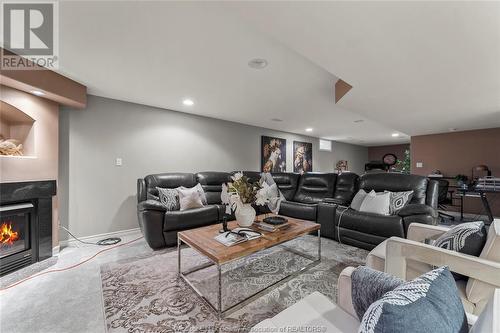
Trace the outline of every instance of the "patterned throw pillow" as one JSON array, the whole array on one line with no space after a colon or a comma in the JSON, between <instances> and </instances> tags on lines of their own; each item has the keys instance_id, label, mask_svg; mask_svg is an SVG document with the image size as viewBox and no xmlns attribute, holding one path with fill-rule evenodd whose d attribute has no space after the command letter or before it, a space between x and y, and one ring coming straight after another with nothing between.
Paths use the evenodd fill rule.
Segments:
<instances>
[{"instance_id":1,"label":"patterned throw pillow","mask_svg":"<svg viewBox=\"0 0 500 333\"><path fill-rule=\"evenodd\" d=\"M414 193L412 189L411 191L393 192L389 191L384 191L390 193L390 207L389 205L390 214L393 215L397 214L403 207L405 207L408 202L410 202L410 201Z\"/></svg>"},{"instance_id":2,"label":"patterned throw pillow","mask_svg":"<svg viewBox=\"0 0 500 333\"><path fill-rule=\"evenodd\" d=\"M371 304L362 319L359 331L364 333L401 332L424 333L463 333L468 332L468 326L463 306L455 283L447 267L443 266L422 275L412 281L404 283L393 290L388 292L379 300Z\"/></svg>"},{"instance_id":3,"label":"patterned throw pillow","mask_svg":"<svg viewBox=\"0 0 500 333\"><path fill-rule=\"evenodd\" d=\"M463 223L452 228L435 240L432 244L434 246L474 256L479 256L481 253L487 238L487 234L484 222L480 221ZM456 280L468 279L464 276L456 273L452 273Z\"/></svg>"},{"instance_id":4,"label":"patterned throw pillow","mask_svg":"<svg viewBox=\"0 0 500 333\"><path fill-rule=\"evenodd\" d=\"M167 210L170 211L179 210L180 208L178 194L176 190L176 189L163 188L157 187L160 202L164 205Z\"/></svg>"}]
</instances>

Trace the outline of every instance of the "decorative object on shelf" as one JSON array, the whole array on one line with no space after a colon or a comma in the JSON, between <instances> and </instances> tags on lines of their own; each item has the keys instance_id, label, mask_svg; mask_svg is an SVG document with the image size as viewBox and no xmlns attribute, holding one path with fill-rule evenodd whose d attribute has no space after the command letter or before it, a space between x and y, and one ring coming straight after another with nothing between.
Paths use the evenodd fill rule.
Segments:
<instances>
[{"instance_id":1,"label":"decorative object on shelf","mask_svg":"<svg viewBox=\"0 0 500 333\"><path fill-rule=\"evenodd\" d=\"M468 177L465 175L459 174L455 176L455 180L457 181L457 187L462 188L466 188L467 186Z\"/></svg>"},{"instance_id":2,"label":"decorative object on shelf","mask_svg":"<svg viewBox=\"0 0 500 333\"><path fill-rule=\"evenodd\" d=\"M266 172L286 172L286 140L279 138L264 136L262 136L261 141L261 171Z\"/></svg>"},{"instance_id":3,"label":"decorative object on shelf","mask_svg":"<svg viewBox=\"0 0 500 333\"><path fill-rule=\"evenodd\" d=\"M248 227L252 225L255 219L256 215L255 209L252 206L252 204L260 205L264 205L270 200L267 196L267 191L264 191L260 182L251 183L248 178L241 172L237 173L231 177L233 181L222 185L221 199L222 203L227 205L226 213L230 214L232 209L238 222L241 227Z\"/></svg>"},{"instance_id":4,"label":"decorative object on shelf","mask_svg":"<svg viewBox=\"0 0 500 333\"><path fill-rule=\"evenodd\" d=\"M312 143L295 141L293 143L293 156L294 160L293 171L302 174L306 172L312 172Z\"/></svg>"},{"instance_id":5,"label":"decorative object on shelf","mask_svg":"<svg viewBox=\"0 0 500 333\"><path fill-rule=\"evenodd\" d=\"M346 160L339 160L336 165L336 169L339 174L342 174L340 173L344 172L348 171L348 161Z\"/></svg>"},{"instance_id":6,"label":"decorative object on shelf","mask_svg":"<svg viewBox=\"0 0 500 333\"><path fill-rule=\"evenodd\" d=\"M406 173L410 173L411 171L411 159L410 150L408 149L406 149L404 153L404 159L402 160L398 160L396 164L396 168L400 170L401 172Z\"/></svg>"},{"instance_id":7,"label":"decorative object on shelf","mask_svg":"<svg viewBox=\"0 0 500 333\"><path fill-rule=\"evenodd\" d=\"M492 174L490 169L485 165L479 165L472 168L471 176L471 180L474 182L480 177L475 177L475 173L476 175L479 173L483 173L485 172L487 177L491 177Z\"/></svg>"},{"instance_id":8,"label":"decorative object on shelf","mask_svg":"<svg viewBox=\"0 0 500 333\"><path fill-rule=\"evenodd\" d=\"M15 156L23 156L23 146L18 140L12 139L8 139L4 140L4 136L0 135L0 155Z\"/></svg>"}]
</instances>

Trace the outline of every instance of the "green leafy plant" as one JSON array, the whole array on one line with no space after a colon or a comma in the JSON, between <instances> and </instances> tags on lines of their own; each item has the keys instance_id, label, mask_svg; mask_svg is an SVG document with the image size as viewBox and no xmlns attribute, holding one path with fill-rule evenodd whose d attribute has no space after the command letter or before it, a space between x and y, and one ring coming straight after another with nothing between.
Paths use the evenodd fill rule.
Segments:
<instances>
[{"instance_id":1,"label":"green leafy plant","mask_svg":"<svg viewBox=\"0 0 500 333\"><path fill-rule=\"evenodd\" d=\"M399 170L406 173L410 173L411 171L411 161L410 150L408 149L406 149L404 153L404 159L402 160L398 160L396 165Z\"/></svg>"}]
</instances>

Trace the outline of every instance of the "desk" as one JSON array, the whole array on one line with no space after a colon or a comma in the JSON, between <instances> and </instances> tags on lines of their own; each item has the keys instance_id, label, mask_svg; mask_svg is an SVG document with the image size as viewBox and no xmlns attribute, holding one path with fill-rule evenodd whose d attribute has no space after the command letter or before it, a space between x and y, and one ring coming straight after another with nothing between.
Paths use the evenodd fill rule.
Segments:
<instances>
[{"instance_id":1,"label":"desk","mask_svg":"<svg viewBox=\"0 0 500 333\"><path fill-rule=\"evenodd\" d=\"M486 190L462 188L457 188L456 190L459 195L461 199L460 207L461 217L462 221L463 219L464 197L477 197L481 198L482 203L489 220L490 224L494 220L490 205L486 196L486 193L495 193L500 194L500 190Z\"/></svg>"}]
</instances>

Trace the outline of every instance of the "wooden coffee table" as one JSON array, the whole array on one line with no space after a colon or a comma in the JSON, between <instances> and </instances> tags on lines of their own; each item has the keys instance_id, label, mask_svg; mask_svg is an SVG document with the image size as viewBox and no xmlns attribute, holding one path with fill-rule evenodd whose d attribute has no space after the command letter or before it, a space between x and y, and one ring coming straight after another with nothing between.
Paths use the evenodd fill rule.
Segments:
<instances>
[{"instance_id":1,"label":"wooden coffee table","mask_svg":"<svg viewBox=\"0 0 500 333\"><path fill-rule=\"evenodd\" d=\"M290 226L284 229L273 232L266 232L261 230L255 229L262 233L262 237L241 243L228 247L215 240L214 237L218 235L222 226L219 224L178 232L178 276L184 280L220 317L227 315L241 308L279 285L284 283L301 273L318 264L321 260L321 248L320 225L314 222L287 217ZM228 263L242 258L258 252L278 245L287 250L310 260L310 263L239 302L222 310L222 271L221 266ZM189 274L214 265L218 268L218 291L217 306L214 306L196 287L187 277ZM302 252L283 245L286 242L308 234L313 232L317 232L318 246L317 257ZM209 262L192 268L183 272L181 268L181 244L186 244L207 258ZM238 227L237 221L227 223L230 230ZM265 216L261 215L257 219L260 220Z\"/></svg>"}]
</instances>

